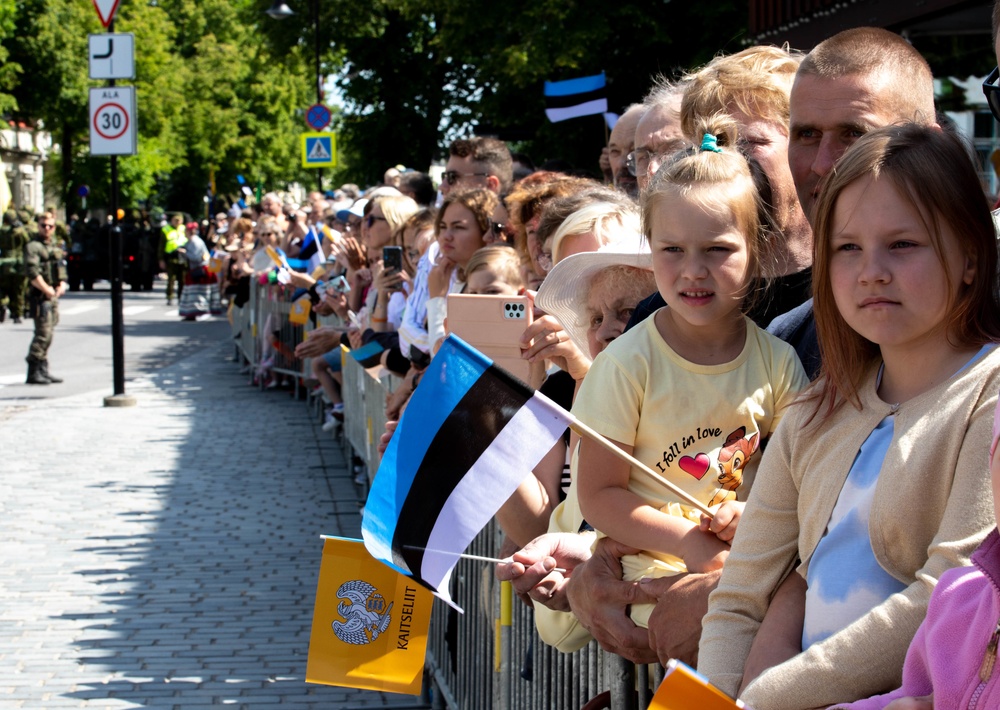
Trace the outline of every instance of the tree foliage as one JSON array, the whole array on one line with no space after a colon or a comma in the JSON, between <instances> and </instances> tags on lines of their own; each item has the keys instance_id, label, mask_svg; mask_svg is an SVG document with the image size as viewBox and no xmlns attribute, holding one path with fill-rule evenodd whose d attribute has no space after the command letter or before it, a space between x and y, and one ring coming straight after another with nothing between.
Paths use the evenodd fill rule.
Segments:
<instances>
[{"instance_id":1,"label":"tree foliage","mask_svg":"<svg viewBox=\"0 0 1000 710\"><path fill-rule=\"evenodd\" d=\"M559 0L483 3L464 0L287 0L296 14L280 23L264 14L271 0L123 0L114 29L136 34L139 153L119 160L123 205L146 203L198 213L212 177L221 193L235 193L239 175L249 184L279 187L294 180L311 184L313 177L299 167L298 136L304 129L303 110L315 100L315 55L318 38L322 75L334 77L344 110L335 112L342 164L335 177L364 184L374 183L388 166L400 163L422 169L441 156L448 140L474 131L499 135L537 159L560 158L592 170L604 136L603 120L595 116L554 125L545 121L542 82L606 71L612 112L642 98L656 73L672 74L739 45L745 10L729 0L706 7L674 0ZM88 88L99 84L87 78L87 34L102 31L91 3L80 0L0 0L0 114L26 121L40 120L58 145L48 173L58 176L66 206L76 208L75 187L88 183L95 204L107 203L109 159L88 156ZM318 28L312 10L320 11Z\"/></svg>"},{"instance_id":2,"label":"tree foliage","mask_svg":"<svg viewBox=\"0 0 1000 710\"><path fill-rule=\"evenodd\" d=\"M116 18L115 31L136 34L136 78L134 82L138 99L139 152L118 160L122 206L144 204L199 213L213 175L219 192L237 192L236 174L269 185L280 185L303 178L297 152L297 136L304 124L296 115L306 103L310 83L300 50L273 55L260 38L260 23L270 22L254 0L160 0L153 2L124 1ZM59 147L52 157L49 174L59 175L64 202L70 210L76 208L76 188L83 183L91 188L91 204L107 205L110 182L110 161L105 157L90 157L88 143L88 88L103 85L88 79L87 34L104 31L90 3L75 0L21 0L13 17L14 28L5 44L21 72L10 93L17 106L0 102L0 110L26 121L40 120ZM0 1L0 33L3 15Z\"/></svg>"},{"instance_id":3,"label":"tree foliage","mask_svg":"<svg viewBox=\"0 0 1000 710\"><path fill-rule=\"evenodd\" d=\"M336 80L345 102L341 143L349 166L343 175L361 183L374 182L386 167L400 162L424 170L451 138L471 133L473 128L508 139L540 160L559 157L592 169L605 136L600 117L580 119L552 126L544 118L543 82L606 71L612 112L644 97L655 73L671 74L711 58L718 51L739 49L745 21L745 6L727 0L711 5L664 1L553 0L488 3L448 0L374 0L365 3L323 0L320 33L332 69L339 69ZM312 35L307 0L288 0L297 17L264 29L279 50Z\"/></svg>"}]
</instances>

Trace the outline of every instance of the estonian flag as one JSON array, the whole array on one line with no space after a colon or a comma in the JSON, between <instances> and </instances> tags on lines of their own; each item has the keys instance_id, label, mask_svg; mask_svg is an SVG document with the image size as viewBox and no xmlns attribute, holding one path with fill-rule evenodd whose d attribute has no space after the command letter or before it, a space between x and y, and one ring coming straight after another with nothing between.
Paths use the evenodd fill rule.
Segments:
<instances>
[{"instance_id":1,"label":"estonian flag","mask_svg":"<svg viewBox=\"0 0 1000 710\"><path fill-rule=\"evenodd\" d=\"M318 267L322 262L324 256L320 248L320 243L323 236L317 234L314 227L310 227L303 239L302 246L298 258L288 258L287 261L291 269L303 273L310 273Z\"/></svg>"},{"instance_id":2,"label":"estonian flag","mask_svg":"<svg viewBox=\"0 0 1000 710\"><path fill-rule=\"evenodd\" d=\"M546 114L551 122L557 122L577 117L605 113L608 109L605 87L605 74L603 72L597 75L556 82L545 81L544 94L546 98Z\"/></svg>"},{"instance_id":3,"label":"estonian flag","mask_svg":"<svg viewBox=\"0 0 1000 710\"><path fill-rule=\"evenodd\" d=\"M535 392L454 335L447 337L422 378L384 454L366 503L361 534L371 555L422 584L456 609L448 590L450 575L460 555L513 493L521 481L561 437L572 417L543 395Z\"/></svg>"}]
</instances>

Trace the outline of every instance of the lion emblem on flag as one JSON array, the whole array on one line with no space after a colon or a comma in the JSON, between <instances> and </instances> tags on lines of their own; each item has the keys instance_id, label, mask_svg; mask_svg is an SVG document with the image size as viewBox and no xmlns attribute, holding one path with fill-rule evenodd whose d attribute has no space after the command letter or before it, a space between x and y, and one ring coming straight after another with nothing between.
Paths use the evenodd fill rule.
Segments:
<instances>
[{"instance_id":1,"label":"lion emblem on flag","mask_svg":"<svg viewBox=\"0 0 1000 710\"><path fill-rule=\"evenodd\" d=\"M338 598L344 600L338 606L338 611L347 621L334 620L332 624L335 635L343 642L355 645L364 645L370 643L386 630L391 620L390 614L393 603L386 605L386 601L373 585L361 580L351 580L342 584L337 592Z\"/></svg>"}]
</instances>

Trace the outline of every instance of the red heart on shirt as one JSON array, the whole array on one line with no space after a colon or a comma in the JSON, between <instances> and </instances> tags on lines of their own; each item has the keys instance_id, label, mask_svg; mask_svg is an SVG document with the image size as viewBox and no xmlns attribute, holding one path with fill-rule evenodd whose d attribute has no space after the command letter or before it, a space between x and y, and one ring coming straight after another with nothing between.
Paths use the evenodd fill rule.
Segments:
<instances>
[{"instance_id":1,"label":"red heart on shirt","mask_svg":"<svg viewBox=\"0 0 1000 710\"><path fill-rule=\"evenodd\" d=\"M710 466L710 459L705 453L699 453L693 458L689 456L682 456L679 461L679 465L682 470L691 475L697 480L701 480L708 471Z\"/></svg>"}]
</instances>

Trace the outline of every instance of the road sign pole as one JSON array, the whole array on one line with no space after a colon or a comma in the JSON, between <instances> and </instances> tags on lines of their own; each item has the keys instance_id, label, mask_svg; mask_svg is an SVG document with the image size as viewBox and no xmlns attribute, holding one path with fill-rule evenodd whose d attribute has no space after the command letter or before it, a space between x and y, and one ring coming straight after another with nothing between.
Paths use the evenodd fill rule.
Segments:
<instances>
[{"instance_id":1,"label":"road sign pole","mask_svg":"<svg viewBox=\"0 0 1000 710\"><path fill-rule=\"evenodd\" d=\"M122 277L123 271L121 230L118 218L119 188L117 155L110 155L111 182L110 199L111 226L109 244L109 254L111 269L112 344L113 358L113 379L114 395L104 398L104 406L132 406L136 404L135 398L125 395L125 367L124 344L123 299ZM107 28L110 33L114 33L114 21L113 16ZM115 87L116 81L112 78L109 82L109 87Z\"/></svg>"}]
</instances>

